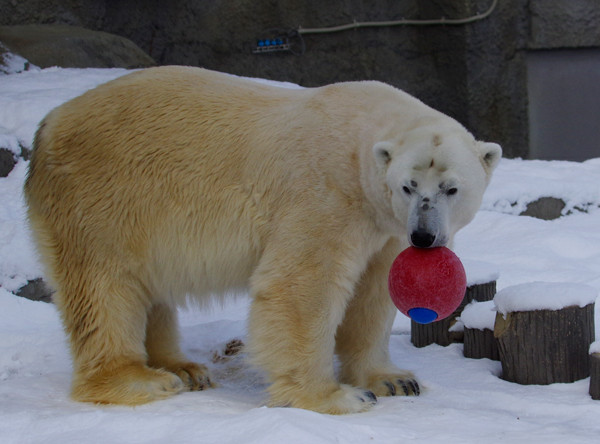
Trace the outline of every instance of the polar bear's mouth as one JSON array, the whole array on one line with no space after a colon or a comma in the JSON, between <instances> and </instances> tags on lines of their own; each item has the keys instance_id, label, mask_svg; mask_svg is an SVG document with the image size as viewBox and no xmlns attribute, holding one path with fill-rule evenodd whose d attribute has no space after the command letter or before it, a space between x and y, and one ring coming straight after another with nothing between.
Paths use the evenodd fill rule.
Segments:
<instances>
[{"instance_id":1,"label":"polar bear's mouth","mask_svg":"<svg viewBox=\"0 0 600 444\"><path fill-rule=\"evenodd\" d=\"M410 242L412 246L420 248L429 248L433 246L436 240L436 236L424 230L417 229L410 234Z\"/></svg>"},{"instance_id":2,"label":"polar bear's mouth","mask_svg":"<svg viewBox=\"0 0 600 444\"><path fill-rule=\"evenodd\" d=\"M409 241L411 246L419 248L433 248L438 247L447 246L448 242L448 237L439 233L433 234L425 230L418 229L413 231L409 235Z\"/></svg>"}]
</instances>

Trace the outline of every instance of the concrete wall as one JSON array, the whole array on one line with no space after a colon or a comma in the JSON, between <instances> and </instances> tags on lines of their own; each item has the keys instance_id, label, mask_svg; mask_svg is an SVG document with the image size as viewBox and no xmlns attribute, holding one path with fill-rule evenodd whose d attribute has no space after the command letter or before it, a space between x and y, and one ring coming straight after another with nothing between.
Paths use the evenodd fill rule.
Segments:
<instances>
[{"instance_id":1,"label":"concrete wall","mask_svg":"<svg viewBox=\"0 0 600 444\"><path fill-rule=\"evenodd\" d=\"M58 7L55 0L0 0L0 25L31 23L64 23L113 33L129 38L161 64L189 64L237 74L289 81L310 86L345 80L378 79L404 89L463 123L479 138L496 141L503 145L506 155L527 157L529 153L527 54L532 49L587 46L600 46L600 29L597 25L600 4L597 0L501 0L490 18L470 24L458 26L441 25L417 27L411 26L359 29L330 34L308 35L304 37L305 51L303 55L287 53L256 55L251 52L257 38L270 35L268 30L276 28L287 30L337 25L355 21L465 17L485 11L494 0L342 0L335 2L316 0L187 0L63 0Z\"/></svg>"},{"instance_id":2,"label":"concrete wall","mask_svg":"<svg viewBox=\"0 0 600 444\"><path fill-rule=\"evenodd\" d=\"M528 86L530 133L530 157L538 159L559 159L580 161L595 157L600 157L600 49L586 49L537 51L528 54Z\"/></svg>"},{"instance_id":3,"label":"concrete wall","mask_svg":"<svg viewBox=\"0 0 600 444\"><path fill-rule=\"evenodd\" d=\"M547 1L536 0L530 2L531 26L528 43L529 52L527 56L529 119L530 157L541 159L559 159L580 161L600 156L600 0Z\"/></svg>"}]
</instances>

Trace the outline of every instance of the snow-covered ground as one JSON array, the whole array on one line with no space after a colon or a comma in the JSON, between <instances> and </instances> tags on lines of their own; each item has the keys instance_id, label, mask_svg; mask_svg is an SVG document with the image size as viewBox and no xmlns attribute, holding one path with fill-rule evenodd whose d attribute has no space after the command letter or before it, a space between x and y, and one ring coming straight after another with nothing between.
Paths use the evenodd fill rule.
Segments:
<instances>
[{"instance_id":1,"label":"snow-covered ground","mask_svg":"<svg viewBox=\"0 0 600 444\"><path fill-rule=\"evenodd\" d=\"M464 359L460 343L445 347L434 345L419 349L410 344L410 322L399 313L390 345L393 361L415 373L426 390L419 398L382 398L369 413L336 417L296 409L263 407L266 398L260 372L247 366L243 355L224 360L214 358L231 338L244 338L248 299L243 295L224 306L205 311L193 306L179 312L185 352L193 359L208 363L222 386L214 390L182 394L167 400L134 408L75 403L68 398L71 364L60 321L53 305L21 299L9 293L42 274L24 223L24 209L21 189L28 164L21 160L8 178L0 178L0 443L281 443L406 443L597 443L600 439L600 401L592 401L588 394L589 378L574 383L545 386L523 386L500 380L501 366L497 361ZM486 261L499 271L498 288L536 281L586 284L600 291L600 158L581 163L502 160L475 220L457 236L455 251L463 260ZM80 70L55 68L0 76L0 146L20 153L21 147L30 147L38 121L52 108L94 86L127 72L123 70ZM551 222L516 215L530 202L541 196L562 197L571 213ZM600 319L596 310L596 337L600 329Z\"/></svg>"}]
</instances>

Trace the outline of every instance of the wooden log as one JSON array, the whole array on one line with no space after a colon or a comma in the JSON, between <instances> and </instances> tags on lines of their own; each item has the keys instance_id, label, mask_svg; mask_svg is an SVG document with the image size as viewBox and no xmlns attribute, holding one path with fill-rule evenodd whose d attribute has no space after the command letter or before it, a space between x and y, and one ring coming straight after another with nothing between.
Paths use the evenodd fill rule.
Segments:
<instances>
[{"instance_id":1,"label":"wooden log","mask_svg":"<svg viewBox=\"0 0 600 444\"><path fill-rule=\"evenodd\" d=\"M583 307L571 306L556 310L515 311L505 314L497 313L494 334L498 341L498 348L503 371L502 379L523 384L545 384L571 382L588 377L590 373L589 347L594 340L594 302Z\"/></svg>"},{"instance_id":2,"label":"wooden log","mask_svg":"<svg viewBox=\"0 0 600 444\"><path fill-rule=\"evenodd\" d=\"M497 340L494 336L494 330L486 328L482 330L473 328L464 328L464 348L463 353L465 357L475 359L487 358L494 360L499 360L499 354Z\"/></svg>"},{"instance_id":3,"label":"wooden log","mask_svg":"<svg viewBox=\"0 0 600 444\"><path fill-rule=\"evenodd\" d=\"M593 400L600 400L600 352L595 353L590 353L590 380L589 393Z\"/></svg>"},{"instance_id":4,"label":"wooden log","mask_svg":"<svg viewBox=\"0 0 600 444\"><path fill-rule=\"evenodd\" d=\"M463 308L467 304L473 301L482 302L488 301L492 301L496 293L496 280L488 282L472 285L468 287L466 293L465 298L466 302L463 300Z\"/></svg>"},{"instance_id":5,"label":"wooden log","mask_svg":"<svg viewBox=\"0 0 600 444\"><path fill-rule=\"evenodd\" d=\"M448 318L428 324L421 324L411 321L411 342L417 347L424 347L434 343L439 345L446 346L452 343L463 342L463 330L453 330L452 328L456 323L458 318L466 305L473 301L488 301L492 300L496 292L496 280L493 281L471 285L467 287L463 300L458 308Z\"/></svg>"},{"instance_id":6,"label":"wooden log","mask_svg":"<svg viewBox=\"0 0 600 444\"><path fill-rule=\"evenodd\" d=\"M461 315L460 320L464 325L464 342L463 353L465 357L477 359L486 358L495 360L499 360L499 355L497 341L493 334L496 313L493 301L487 301L483 302L473 302L466 306Z\"/></svg>"}]
</instances>

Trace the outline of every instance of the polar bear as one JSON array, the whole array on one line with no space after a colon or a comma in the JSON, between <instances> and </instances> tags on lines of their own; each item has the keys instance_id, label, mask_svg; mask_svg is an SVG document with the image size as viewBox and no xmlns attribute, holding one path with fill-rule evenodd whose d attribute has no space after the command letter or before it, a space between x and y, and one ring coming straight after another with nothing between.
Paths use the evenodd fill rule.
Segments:
<instances>
[{"instance_id":1,"label":"polar bear","mask_svg":"<svg viewBox=\"0 0 600 444\"><path fill-rule=\"evenodd\" d=\"M497 144L478 142L460 124L394 87L373 81L341 83L317 88L284 88L198 68L158 67L132 73L95 88L51 111L39 125L25 187L29 219L70 342L74 371L71 394L74 400L135 405L159 399L184 390L199 390L216 385L205 366L189 361L179 349L176 307L190 293L201 299L247 287L252 298L247 347L253 362L263 369L269 383L270 405L298 407L331 414L361 412L371 407L380 395L419 395L419 385L412 373L398 369L389 359L388 342L395 311L387 292L387 275L392 261L405 246L432 247L452 244L453 235L473 218L502 151Z\"/></svg>"}]
</instances>

